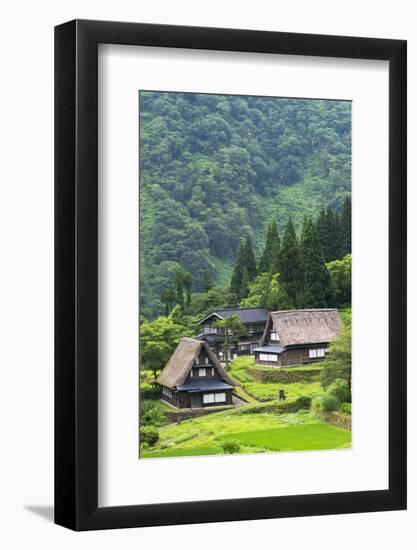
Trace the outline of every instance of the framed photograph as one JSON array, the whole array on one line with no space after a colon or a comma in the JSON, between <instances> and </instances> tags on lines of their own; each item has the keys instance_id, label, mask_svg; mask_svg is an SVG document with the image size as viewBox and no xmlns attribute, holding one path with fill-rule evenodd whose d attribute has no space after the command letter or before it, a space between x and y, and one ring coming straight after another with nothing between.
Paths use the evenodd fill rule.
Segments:
<instances>
[{"instance_id":1,"label":"framed photograph","mask_svg":"<svg viewBox=\"0 0 417 550\"><path fill-rule=\"evenodd\" d=\"M77 20L55 28L55 194L56 313L55 348L55 523L76 530L85 530L393 510L406 508L406 41L395 40Z\"/></svg>"}]
</instances>

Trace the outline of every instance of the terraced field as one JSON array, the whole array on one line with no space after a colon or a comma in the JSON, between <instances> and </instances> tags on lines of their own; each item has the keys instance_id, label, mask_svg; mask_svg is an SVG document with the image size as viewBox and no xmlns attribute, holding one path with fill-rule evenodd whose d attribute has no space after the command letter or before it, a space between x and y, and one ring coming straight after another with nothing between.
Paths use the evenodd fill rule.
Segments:
<instances>
[{"instance_id":1,"label":"terraced field","mask_svg":"<svg viewBox=\"0 0 417 550\"><path fill-rule=\"evenodd\" d=\"M159 441L154 446L142 448L140 452L140 458L189 457L224 454L225 452L244 453L258 453L334 449L347 448L351 446L351 431L333 426L312 415L309 410L299 410L295 406L295 412L281 412L289 406L290 411L298 401L307 399L322 392L316 367L307 366L288 369L281 369L279 374L276 369L255 367L253 357L241 357L232 362L229 372L238 384L237 393L246 399L247 404L238 408L225 410L200 417L162 426L159 430ZM285 391L286 399L281 405L277 399L280 389ZM278 377L290 381L286 383L275 381ZM232 443L233 451L229 450ZM264 379L273 381L259 381Z\"/></svg>"},{"instance_id":2,"label":"terraced field","mask_svg":"<svg viewBox=\"0 0 417 550\"><path fill-rule=\"evenodd\" d=\"M224 454L222 444L226 441L238 442L239 448L239 453L249 453L330 449L350 447L351 437L350 431L332 426L310 416L309 411L300 411L296 413L280 414L245 413L241 411L226 411L182 422L179 424L162 427L160 431L160 439L157 445L152 448L142 450L140 458L191 456Z\"/></svg>"}]
</instances>

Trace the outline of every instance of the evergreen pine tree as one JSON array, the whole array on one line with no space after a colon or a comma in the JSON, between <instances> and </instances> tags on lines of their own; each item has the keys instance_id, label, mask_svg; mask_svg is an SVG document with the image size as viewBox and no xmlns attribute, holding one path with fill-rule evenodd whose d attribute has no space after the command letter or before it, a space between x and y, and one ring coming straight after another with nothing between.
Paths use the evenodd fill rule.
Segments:
<instances>
[{"instance_id":1,"label":"evergreen pine tree","mask_svg":"<svg viewBox=\"0 0 417 550\"><path fill-rule=\"evenodd\" d=\"M279 261L281 245L279 235L278 237L278 233L275 240L274 240L271 252L270 271L273 275L279 273L280 269L279 268Z\"/></svg>"},{"instance_id":2,"label":"evergreen pine tree","mask_svg":"<svg viewBox=\"0 0 417 550\"><path fill-rule=\"evenodd\" d=\"M249 283L255 278L257 274L257 270L256 259L253 251L252 244L251 240L249 236L247 236L245 242L244 265L247 271L247 278Z\"/></svg>"},{"instance_id":3,"label":"evergreen pine tree","mask_svg":"<svg viewBox=\"0 0 417 550\"><path fill-rule=\"evenodd\" d=\"M240 290L239 299L241 300L247 297L249 293L249 282L250 282L247 268L245 266L243 269L243 273L241 286Z\"/></svg>"},{"instance_id":4,"label":"evergreen pine tree","mask_svg":"<svg viewBox=\"0 0 417 550\"><path fill-rule=\"evenodd\" d=\"M316 229L319 242L325 261L331 261L339 257L340 251L338 228L338 218L330 207L326 209L322 209L317 220Z\"/></svg>"},{"instance_id":5,"label":"evergreen pine tree","mask_svg":"<svg viewBox=\"0 0 417 550\"><path fill-rule=\"evenodd\" d=\"M351 197L347 196L344 201L340 214L339 218L340 246L340 258L347 254L351 253Z\"/></svg>"},{"instance_id":6,"label":"evergreen pine tree","mask_svg":"<svg viewBox=\"0 0 417 550\"><path fill-rule=\"evenodd\" d=\"M268 227L264 250L260 259L258 271L259 273L268 272L271 270L274 254L276 254L277 247L279 253L279 239L276 222L274 220ZM276 246L278 241L278 247Z\"/></svg>"},{"instance_id":7,"label":"evergreen pine tree","mask_svg":"<svg viewBox=\"0 0 417 550\"><path fill-rule=\"evenodd\" d=\"M300 243L302 242L308 230L309 225L311 222L311 218L308 218L306 215L303 220L303 223L300 238Z\"/></svg>"},{"instance_id":8,"label":"evergreen pine tree","mask_svg":"<svg viewBox=\"0 0 417 550\"><path fill-rule=\"evenodd\" d=\"M285 292L288 297L291 307L297 308L300 300L303 287L303 269L299 246L291 218L290 218L286 227L279 256L279 265L280 271L279 283L283 293Z\"/></svg>"},{"instance_id":9,"label":"evergreen pine tree","mask_svg":"<svg viewBox=\"0 0 417 550\"><path fill-rule=\"evenodd\" d=\"M235 265L232 276L230 285L230 289L231 293L236 295L239 299L242 293L242 284L244 272L245 264L246 249L245 242L241 239Z\"/></svg>"},{"instance_id":10,"label":"evergreen pine tree","mask_svg":"<svg viewBox=\"0 0 417 550\"><path fill-rule=\"evenodd\" d=\"M277 299L277 305L276 309L279 310L289 310L294 308L293 304L284 286L280 285L278 290Z\"/></svg>"},{"instance_id":11,"label":"evergreen pine tree","mask_svg":"<svg viewBox=\"0 0 417 550\"><path fill-rule=\"evenodd\" d=\"M307 308L325 308L332 305L332 290L330 274L326 267L315 228L312 222L308 221L304 229L300 246L304 270L304 289L302 301L302 307Z\"/></svg>"}]
</instances>

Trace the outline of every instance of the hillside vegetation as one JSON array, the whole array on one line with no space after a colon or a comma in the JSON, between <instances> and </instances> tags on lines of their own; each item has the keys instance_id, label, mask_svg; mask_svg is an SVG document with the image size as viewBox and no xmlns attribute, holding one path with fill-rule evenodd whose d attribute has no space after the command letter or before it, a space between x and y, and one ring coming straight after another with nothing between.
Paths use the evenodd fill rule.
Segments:
<instances>
[{"instance_id":1,"label":"hillside vegetation","mask_svg":"<svg viewBox=\"0 0 417 550\"><path fill-rule=\"evenodd\" d=\"M171 283L174 271L180 266L192 275L194 292L204 290L209 279L218 287L229 283L240 240L246 237L251 239L256 257L260 258L268 226L274 219L281 234L290 215L298 232L305 217L317 218L321 210L330 205L336 212L350 192L351 170L351 107L350 102L199 94L140 92L140 224L141 314L150 320L165 311L159 296Z\"/></svg>"}]
</instances>

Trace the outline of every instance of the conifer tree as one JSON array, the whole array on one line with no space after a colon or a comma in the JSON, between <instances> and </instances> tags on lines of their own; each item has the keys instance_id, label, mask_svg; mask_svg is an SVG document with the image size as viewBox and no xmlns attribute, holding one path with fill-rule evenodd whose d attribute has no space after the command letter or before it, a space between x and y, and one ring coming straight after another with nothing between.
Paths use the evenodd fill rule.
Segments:
<instances>
[{"instance_id":1,"label":"conifer tree","mask_svg":"<svg viewBox=\"0 0 417 550\"><path fill-rule=\"evenodd\" d=\"M239 299L243 299L247 297L249 293L249 284L250 282L247 268L245 266L243 269L242 283L241 284Z\"/></svg>"},{"instance_id":2,"label":"conifer tree","mask_svg":"<svg viewBox=\"0 0 417 550\"><path fill-rule=\"evenodd\" d=\"M274 220L268 227L264 250L260 259L258 271L259 273L268 272L271 270L274 257L274 254L277 254L277 248L279 253L279 239L276 222Z\"/></svg>"},{"instance_id":3,"label":"conifer tree","mask_svg":"<svg viewBox=\"0 0 417 550\"><path fill-rule=\"evenodd\" d=\"M304 229L300 246L304 270L304 290L302 300L302 307L307 308L325 308L332 305L332 287L330 274L326 267L318 239L316 230L310 219Z\"/></svg>"},{"instance_id":4,"label":"conifer tree","mask_svg":"<svg viewBox=\"0 0 417 550\"><path fill-rule=\"evenodd\" d=\"M271 252L270 271L273 275L279 273L280 269L279 266L279 262L281 246L280 240L278 235L277 234L277 238L274 240Z\"/></svg>"},{"instance_id":5,"label":"conifer tree","mask_svg":"<svg viewBox=\"0 0 417 550\"><path fill-rule=\"evenodd\" d=\"M284 234L281 248L279 256L279 264L280 272L279 283L283 293L285 292L288 297L289 303L293 308L297 308L300 301L303 288L303 267L298 243L291 217L287 224Z\"/></svg>"},{"instance_id":6,"label":"conifer tree","mask_svg":"<svg viewBox=\"0 0 417 550\"><path fill-rule=\"evenodd\" d=\"M237 296L239 300L241 300L248 296L249 290L249 283L253 281L257 274L256 259L252 247L251 239L247 236L245 240L241 240L235 265L231 280L230 291Z\"/></svg>"},{"instance_id":7,"label":"conifer tree","mask_svg":"<svg viewBox=\"0 0 417 550\"><path fill-rule=\"evenodd\" d=\"M293 309L293 305L291 300L284 286L280 285L278 290L277 299L277 305L276 309L281 310L286 310Z\"/></svg>"},{"instance_id":8,"label":"conifer tree","mask_svg":"<svg viewBox=\"0 0 417 550\"><path fill-rule=\"evenodd\" d=\"M249 236L247 236L245 242L245 253L244 266L247 271L247 276L248 282L252 281L256 277L257 273L256 259L253 251L252 244L251 240Z\"/></svg>"},{"instance_id":9,"label":"conifer tree","mask_svg":"<svg viewBox=\"0 0 417 550\"><path fill-rule=\"evenodd\" d=\"M340 256L340 250L338 224L338 217L329 206L327 209L322 209L317 220L316 229L319 242L325 261L332 261Z\"/></svg>"},{"instance_id":10,"label":"conifer tree","mask_svg":"<svg viewBox=\"0 0 417 550\"><path fill-rule=\"evenodd\" d=\"M351 253L351 197L347 196L344 201L340 214L339 218L340 236L340 258L347 254Z\"/></svg>"},{"instance_id":11,"label":"conifer tree","mask_svg":"<svg viewBox=\"0 0 417 550\"><path fill-rule=\"evenodd\" d=\"M235 265L232 276L230 285L230 289L231 293L235 294L240 299L242 292L242 284L244 273L245 261L245 257L246 251L245 242L241 240L237 256Z\"/></svg>"}]
</instances>

